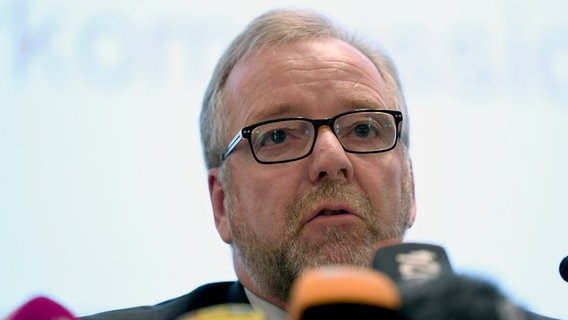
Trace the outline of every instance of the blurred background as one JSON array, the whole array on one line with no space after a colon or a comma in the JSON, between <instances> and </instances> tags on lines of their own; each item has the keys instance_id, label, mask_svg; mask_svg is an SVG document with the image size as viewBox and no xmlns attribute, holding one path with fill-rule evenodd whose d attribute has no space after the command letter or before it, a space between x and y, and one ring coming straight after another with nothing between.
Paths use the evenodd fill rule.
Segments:
<instances>
[{"instance_id":1,"label":"blurred background","mask_svg":"<svg viewBox=\"0 0 568 320\"><path fill-rule=\"evenodd\" d=\"M205 282L234 279L229 248L218 237L213 222L198 131L198 116L203 93L215 63L229 42L251 19L273 7L300 7L317 9L386 50L398 65L411 115L411 151L415 170L418 217L406 240L444 245L457 271L493 281L514 300L535 311L554 317L568 318L568 284L559 277L558 264L568 253L566 194L568 175L568 6L565 1L480 0L384 1L146 1L0 0L0 318L37 294L47 295L79 315L132 306L154 304L186 293Z\"/></svg>"}]
</instances>

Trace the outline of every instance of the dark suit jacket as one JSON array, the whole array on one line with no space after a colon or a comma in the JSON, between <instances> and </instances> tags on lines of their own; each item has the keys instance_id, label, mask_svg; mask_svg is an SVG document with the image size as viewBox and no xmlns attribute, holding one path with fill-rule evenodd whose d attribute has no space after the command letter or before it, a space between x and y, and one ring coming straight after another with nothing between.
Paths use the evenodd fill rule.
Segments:
<instances>
[{"instance_id":1,"label":"dark suit jacket","mask_svg":"<svg viewBox=\"0 0 568 320\"><path fill-rule=\"evenodd\" d=\"M238 282L218 282L204 285L185 295L153 306L145 306L106 312L90 316L79 318L83 320L173 320L191 311L213 305L231 303L250 303L247 298L242 285ZM557 320L528 312L526 320Z\"/></svg>"},{"instance_id":2,"label":"dark suit jacket","mask_svg":"<svg viewBox=\"0 0 568 320\"><path fill-rule=\"evenodd\" d=\"M153 306L145 306L106 312L90 316L79 318L85 320L171 320L191 311L201 308L218 304L235 303L249 303L242 285L238 282L218 282L204 285L185 295Z\"/></svg>"}]
</instances>

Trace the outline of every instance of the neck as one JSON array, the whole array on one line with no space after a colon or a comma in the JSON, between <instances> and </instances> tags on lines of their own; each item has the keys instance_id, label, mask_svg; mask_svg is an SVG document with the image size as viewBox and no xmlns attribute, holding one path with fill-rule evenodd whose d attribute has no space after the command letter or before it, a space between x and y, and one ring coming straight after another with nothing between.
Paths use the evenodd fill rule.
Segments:
<instances>
[{"instance_id":1,"label":"neck","mask_svg":"<svg viewBox=\"0 0 568 320\"><path fill-rule=\"evenodd\" d=\"M237 255L233 253L233 259L235 272L240 283L248 290L259 298L268 302L284 310L288 309L287 308L287 302L277 298L270 294L266 292L257 286L252 279L251 275L247 272L242 263L240 259Z\"/></svg>"}]
</instances>

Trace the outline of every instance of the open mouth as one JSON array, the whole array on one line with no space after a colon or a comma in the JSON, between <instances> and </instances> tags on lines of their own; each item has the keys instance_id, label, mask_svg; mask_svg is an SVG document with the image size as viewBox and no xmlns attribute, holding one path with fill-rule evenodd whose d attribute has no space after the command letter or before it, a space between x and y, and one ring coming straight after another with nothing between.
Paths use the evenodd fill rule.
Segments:
<instances>
[{"instance_id":1,"label":"open mouth","mask_svg":"<svg viewBox=\"0 0 568 320\"><path fill-rule=\"evenodd\" d=\"M319 217L324 218L328 218L337 217L346 216L344 217L351 216L356 217L357 215L353 209L344 204L338 204L329 203L325 204L322 204L316 208L312 211L310 216L306 217L304 223L311 221Z\"/></svg>"},{"instance_id":2,"label":"open mouth","mask_svg":"<svg viewBox=\"0 0 568 320\"><path fill-rule=\"evenodd\" d=\"M330 216L337 215L345 214L349 213L345 210L332 210L324 209L318 213L318 216Z\"/></svg>"}]
</instances>

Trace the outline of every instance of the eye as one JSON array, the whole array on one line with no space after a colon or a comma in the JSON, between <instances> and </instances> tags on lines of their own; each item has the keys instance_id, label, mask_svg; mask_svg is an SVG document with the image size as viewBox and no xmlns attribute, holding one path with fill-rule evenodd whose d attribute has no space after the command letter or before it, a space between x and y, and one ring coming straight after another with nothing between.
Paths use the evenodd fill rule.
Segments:
<instances>
[{"instance_id":1,"label":"eye","mask_svg":"<svg viewBox=\"0 0 568 320\"><path fill-rule=\"evenodd\" d=\"M298 148L303 150L303 147L308 144L312 140L308 139L313 135L313 130L309 130L312 126L310 122L299 120L286 120L282 121L276 121L264 124L254 129L251 135L252 140L251 142L255 152L267 152L275 152L273 153L284 152L285 149L294 150Z\"/></svg>"},{"instance_id":2,"label":"eye","mask_svg":"<svg viewBox=\"0 0 568 320\"><path fill-rule=\"evenodd\" d=\"M286 132L283 130L274 130L270 132L268 137L271 143L278 144L282 143L286 140L287 136Z\"/></svg>"},{"instance_id":3,"label":"eye","mask_svg":"<svg viewBox=\"0 0 568 320\"><path fill-rule=\"evenodd\" d=\"M376 138L381 135L381 131L380 124L371 119L365 119L365 121L361 121L351 124L351 126L344 131L344 138L348 138L349 135L351 139L365 139Z\"/></svg>"},{"instance_id":4,"label":"eye","mask_svg":"<svg viewBox=\"0 0 568 320\"><path fill-rule=\"evenodd\" d=\"M372 128L371 129L371 124L359 124L354 127L354 132L357 136L362 138L367 137L371 134Z\"/></svg>"},{"instance_id":5,"label":"eye","mask_svg":"<svg viewBox=\"0 0 568 320\"><path fill-rule=\"evenodd\" d=\"M272 128L264 132L262 127L255 131L254 138L254 143L256 148L273 147L277 146L286 145L290 143L290 139L294 137L294 135L289 128L280 127L276 128Z\"/></svg>"}]
</instances>

